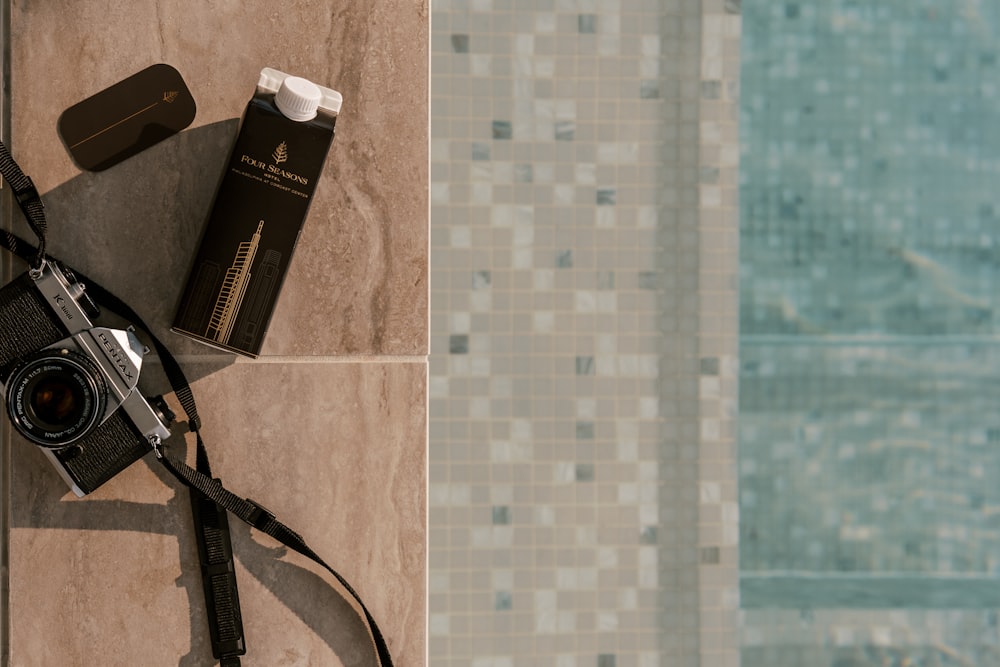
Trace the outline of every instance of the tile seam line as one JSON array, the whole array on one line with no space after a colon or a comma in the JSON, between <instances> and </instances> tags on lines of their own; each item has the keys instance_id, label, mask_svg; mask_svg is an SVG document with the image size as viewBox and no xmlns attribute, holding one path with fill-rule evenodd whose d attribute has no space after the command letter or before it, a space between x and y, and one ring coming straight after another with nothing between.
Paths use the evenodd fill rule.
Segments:
<instances>
[{"instance_id":1,"label":"tile seam line","mask_svg":"<svg viewBox=\"0 0 1000 667\"><path fill-rule=\"evenodd\" d=\"M290 364L374 364L397 363L405 364L420 363L427 363L430 355L359 355L351 356L319 355L315 356L307 355L272 356L249 359L224 355L176 355L177 362L185 364L229 362L240 365L277 364L285 363ZM158 364L159 360L154 358L147 363Z\"/></svg>"}]
</instances>

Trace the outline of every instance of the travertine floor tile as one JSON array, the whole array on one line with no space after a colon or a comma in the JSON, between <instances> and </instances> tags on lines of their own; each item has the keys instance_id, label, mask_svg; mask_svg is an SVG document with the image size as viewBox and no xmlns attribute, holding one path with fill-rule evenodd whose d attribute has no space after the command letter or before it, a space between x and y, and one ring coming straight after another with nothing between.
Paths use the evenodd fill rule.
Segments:
<instances>
[{"instance_id":1,"label":"travertine floor tile","mask_svg":"<svg viewBox=\"0 0 1000 667\"><path fill-rule=\"evenodd\" d=\"M428 161L428 19L426 3L389 0L370 2L296 2L279 6L259 0L192 5L174 0L120 5L110 12L105 3L89 1L68 4L14 2L12 12L11 151L43 192L50 222L52 251L145 308L152 324L169 326L240 117L264 65L311 79L340 91L345 96L331 153L287 277L263 352L268 355L425 354L427 347ZM69 106L158 61L168 63L183 75L199 109L190 129L106 171L80 174L56 133L58 117ZM204 346L184 344L194 354Z\"/></svg>"},{"instance_id":2,"label":"travertine floor tile","mask_svg":"<svg viewBox=\"0 0 1000 667\"><path fill-rule=\"evenodd\" d=\"M422 665L425 647L425 364L316 364L255 363L234 365L194 382L214 472L233 491L262 503L298 532L358 591L385 633L397 665ZM42 456L23 440L15 441L15 466L11 552L12 664L23 665L157 665L208 664L210 655L187 493L149 456L82 501L73 498ZM360 616L329 585L333 580L312 563L236 521L233 530L241 598L250 652L245 665L369 665L373 655ZM172 450L185 450L184 442L171 442Z\"/></svg>"},{"instance_id":3,"label":"travertine floor tile","mask_svg":"<svg viewBox=\"0 0 1000 667\"><path fill-rule=\"evenodd\" d=\"M13 0L11 11L11 149L43 195L50 225L50 250L130 303L181 358L195 386L216 473L235 491L259 500L298 530L360 593L385 632L398 666L425 663L426 411L428 180L428 3L397 0L269 3L259 0L194 4L174 0L114 5L93 0L52 4ZM13 442L10 557L11 665L211 665L187 495L149 459L133 466L83 501L72 499L47 462L24 441ZM313 79L341 91L345 99L331 153L277 306L261 361L240 361L167 331L239 119L264 65ZM316 569L296 555L282 555L270 539L234 525L238 571L250 652L243 665L370 665L369 641L356 613L316 579ZM182 73L199 108L189 129L102 173L80 172L55 132L63 109L158 61L172 65ZM149 393L165 391L155 360L142 374Z\"/></svg>"}]
</instances>

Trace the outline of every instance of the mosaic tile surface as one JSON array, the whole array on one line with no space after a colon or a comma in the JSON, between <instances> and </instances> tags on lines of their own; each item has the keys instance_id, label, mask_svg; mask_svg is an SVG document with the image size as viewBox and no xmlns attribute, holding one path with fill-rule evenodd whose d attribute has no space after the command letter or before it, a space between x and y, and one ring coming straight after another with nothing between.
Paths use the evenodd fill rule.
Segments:
<instances>
[{"instance_id":1,"label":"mosaic tile surface","mask_svg":"<svg viewBox=\"0 0 1000 667\"><path fill-rule=\"evenodd\" d=\"M735 364L738 15L718 4L697 2L441 0L432 4L432 107L431 612L431 662L442 665L599 667L736 664Z\"/></svg>"},{"instance_id":2,"label":"mosaic tile surface","mask_svg":"<svg viewBox=\"0 0 1000 667\"><path fill-rule=\"evenodd\" d=\"M988 3L836 2L823 3L765 2L744 4L741 138L740 559L744 616L743 665L853 664L996 664L1000 643L995 628L1000 596L998 578L995 470L1000 461L996 454L997 285L997 108L995 31L1000 24L998 8Z\"/></svg>"}]
</instances>

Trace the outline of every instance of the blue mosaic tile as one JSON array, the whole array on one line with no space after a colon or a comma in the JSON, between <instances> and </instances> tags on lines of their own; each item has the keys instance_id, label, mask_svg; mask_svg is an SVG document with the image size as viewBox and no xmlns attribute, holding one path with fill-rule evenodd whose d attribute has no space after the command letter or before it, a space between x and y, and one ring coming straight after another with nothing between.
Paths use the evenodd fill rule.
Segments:
<instances>
[{"instance_id":1,"label":"blue mosaic tile","mask_svg":"<svg viewBox=\"0 0 1000 667\"><path fill-rule=\"evenodd\" d=\"M492 277L490 270L479 270L472 273L472 289L479 290L485 289L491 286Z\"/></svg>"},{"instance_id":2,"label":"blue mosaic tile","mask_svg":"<svg viewBox=\"0 0 1000 667\"><path fill-rule=\"evenodd\" d=\"M995 44L981 37L1000 31L1000 5L946 0L939 3L776 0L731 7L743 13L740 184L739 558L742 608L764 612L747 618L746 631L760 642L741 648L743 667L791 667L803 664L948 664L989 664L996 660L971 628L995 622L1000 600L1000 537L986 516L1000 501L993 471L1000 470L999 436L1000 318L1000 189L996 188L1000 150L1000 105ZM782 636L782 624L791 620L816 637L841 635L837 643L793 644ZM707 544L698 551L703 565L723 556ZM947 646L947 655L926 644L931 633ZM716 375L720 368L701 359L701 374ZM703 83L702 99L716 96ZM864 627L851 624L866 613Z\"/></svg>"},{"instance_id":3,"label":"blue mosaic tile","mask_svg":"<svg viewBox=\"0 0 1000 667\"><path fill-rule=\"evenodd\" d=\"M494 601L494 609L497 611L504 611L511 610L513 601L511 592L505 591L495 592Z\"/></svg>"},{"instance_id":4,"label":"blue mosaic tile","mask_svg":"<svg viewBox=\"0 0 1000 667\"><path fill-rule=\"evenodd\" d=\"M492 123L492 135L493 139L504 140L512 139L513 131L512 123L510 121L498 120L494 120Z\"/></svg>"},{"instance_id":5,"label":"blue mosaic tile","mask_svg":"<svg viewBox=\"0 0 1000 667\"><path fill-rule=\"evenodd\" d=\"M659 81L653 80L645 80L640 83L640 99L656 99L660 97L660 88Z\"/></svg>"},{"instance_id":6,"label":"blue mosaic tile","mask_svg":"<svg viewBox=\"0 0 1000 667\"><path fill-rule=\"evenodd\" d=\"M490 145L478 142L473 142L471 148L472 160L477 161L487 161L491 159Z\"/></svg>"},{"instance_id":7,"label":"blue mosaic tile","mask_svg":"<svg viewBox=\"0 0 1000 667\"><path fill-rule=\"evenodd\" d=\"M511 523L510 508L507 506L494 506L492 509L492 523L495 525L507 525Z\"/></svg>"},{"instance_id":8,"label":"blue mosaic tile","mask_svg":"<svg viewBox=\"0 0 1000 667\"><path fill-rule=\"evenodd\" d=\"M559 141L571 141L574 139L576 124L572 121L558 121L555 123L554 138Z\"/></svg>"},{"instance_id":9,"label":"blue mosaic tile","mask_svg":"<svg viewBox=\"0 0 1000 667\"><path fill-rule=\"evenodd\" d=\"M596 192L596 203L599 205L612 205L616 204L617 194L616 190L613 188L599 188Z\"/></svg>"},{"instance_id":10,"label":"blue mosaic tile","mask_svg":"<svg viewBox=\"0 0 1000 667\"><path fill-rule=\"evenodd\" d=\"M455 53L469 53L469 36L466 34L451 34L451 42L452 48Z\"/></svg>"},{"instance_id":11,"label":"blue mosaic tile","mask_svg":"<svg viewBox=\"0 0 1000 667\"><path fill-rule=\"evenodd\" d=\"M449 336L449 353L454 354L466 354L469 350L469 338L467 334L453 334Z\"/></svg>"}]
</instances>

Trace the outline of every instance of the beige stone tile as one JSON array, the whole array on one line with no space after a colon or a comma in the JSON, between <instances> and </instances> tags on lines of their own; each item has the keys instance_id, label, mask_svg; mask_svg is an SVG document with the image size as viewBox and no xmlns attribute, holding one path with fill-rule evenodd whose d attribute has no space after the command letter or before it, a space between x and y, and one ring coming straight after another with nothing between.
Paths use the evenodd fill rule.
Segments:
<instances>
[{"instance_id":1,"label":"beige stone tile","mask_svg":"<svg viewBox=\"0 0 1000 667\"><path fill-rule=\"evenodd\" d=\"M50 251L125 298L185 362L185 370L194 381L216 473L235 491L264 503L300 532L360 593L383 628L397 665L425 664L426 363L408 361L427 352L428 11L426 1L316 2L109 3L86 0L67 4L14 1L11 11L11 150L42 191L50 224ZM11 665L204 665L211 661L187 497L148 457L84 500L73 499L40 453L19 439L13 445L10 554ZM330 157L288 275L260 362L243 362L167 332L241 113L263 66L271 66L339 89L345 99ZM243 665L371 665L366 632L343 598L319 584L314 569L301 556L277 553L272 540L233 525L249 654ZM102 173L81 172L72 162L56 133L57 116L67 107L157 61L179 69L199 106L195 122L186 131ZM301 363L313 355L382 356L372 363ZM153 360L142 373L148 389L165 390Z\"/></svg>"},{"instance_id":2,"label":"beige stone tile","mask_svg":"<svg viewBox=\"0 0 1000 667\"><path fill-rule=\"evenodd\" d=\"M235 364L205 375L194 383L215 475L235 492L262 502L301 534L358 591L384 631L397 665L425 665L426 458L425 363L253 363ZM212 665L186 492L148 456L83 500L73 499L42 456L24 441L14 441L13 524L10 546L11 665ZM365 629L349 604L318 578L319 570L297 554L284 554L273 540L235 522L233 528L241 599L250 652L243 665L374 665ZM170 444L174 452L186 448L174 438Z\"/></svg>"},{"instance_id":3,"label":"beige stone tile","mask_svg":"<svg viewBox=\"0 0 1000 667\"><path fill-rule=\"evenodd\" d=\"M239 118L265 65L310 78L343 92L344 100L331 153L287 278L263 352L268 355L421 355L427 352L428 188L428 10L426 1L389 0L273 3L264 1L194 3L166 0L154 3L108 3L89 0L71 3L13 2L11 60L12 153L36 182L48 205L52 250L133 303L159 332L168 329ZM105 172L79 172L56 134L57 120L63 109L158 61L173 65L185 78L198 106L197 116L190 129ZM205 354L206 347L177 339L173 344L182 351Z\"/></svg>"}]
</instances>

